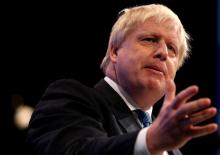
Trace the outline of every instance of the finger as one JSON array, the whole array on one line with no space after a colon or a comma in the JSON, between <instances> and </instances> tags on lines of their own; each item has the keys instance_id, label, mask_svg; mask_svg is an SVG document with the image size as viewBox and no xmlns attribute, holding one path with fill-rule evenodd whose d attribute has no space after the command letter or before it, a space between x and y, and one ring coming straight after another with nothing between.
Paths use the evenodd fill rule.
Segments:
<instances>
[{"instance_id":1,"label":"finger","mask_svg":"<svg viewBox=\"0 0 220 155\"><path fill-rule=\"evenodd\" d=\"M198 87L196 86L189 86L189 87L185 89L182 91L177 95L176 96L172 105L173 108L176 109L181 105L191 98L193 96L197 94L198 92Z\"/></svg>"},{"instance_id":2,"label":"finger","mask_svg":"<svg viewBox=\"0 0 220 155\"><path fill-rule=\"evenodd\" d=\"M165 93L164 104L171 104L175 97L176 89L176 88L175 84L173 80L167 80L166 91Z\"/></svg>"},{"instance_id":3,"label":"finger","mask_svg":"<svg viewBox=\"0 0 220 155\"><path fill-rule=\"evenodd\" d=\"M211 118L215 116L217 112L216 108L210 107L212 108L209 108L194 114L189 117L188 119L190 123L190 124L194 124L194 125L202 122Z\"/></svg>"},{"instance_id":4,"label":"finger","mask_svg":"<svg viewBox=\"0 0 220 155\"><path fill-rule=\"evenodd\" d=\"M190 125L194 125L200 123L209 119L215 116L217 112L216 108L212 107L209 108L204 110L203 110L187 117L183 118L180 120L179 120L181 125L186 127Z\"/></svg>"},{"instance_id":5,"label":"finger","mask_svg":"<svg viewBox=\"0 0 220 155\"><path fill-rule=\"evenodd\" d=\"M195 138L203 136L216 132L218 128L218 125L216 123L212 123L204 126L192 126L190 131L187 132L189 133L187 133L190 137Z\"/></svg>"},{"instance_id":6,"label":"finger","mask_svg":"<svg viewBox=\"0 0 220 155\"><path fill-rule=\"evenodd\" d=\"M181 106L182 107L178 109L177 113L176 113L178 118L180 118L180 119L185 117L185 115L189 115L195 112L197 112L203 109L208 107L209 105L210 107L211 101L209 98L203 98L193 101L190 102Z\"/></svg>"}]
</instances>

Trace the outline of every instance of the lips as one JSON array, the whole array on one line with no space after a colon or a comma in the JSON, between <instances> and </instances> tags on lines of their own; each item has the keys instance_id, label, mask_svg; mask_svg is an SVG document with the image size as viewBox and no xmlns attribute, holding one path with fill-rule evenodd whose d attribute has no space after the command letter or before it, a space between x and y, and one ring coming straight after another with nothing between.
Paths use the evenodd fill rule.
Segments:
<instances>
[{"instance_id":1,"label":"lips","mask_svg":"<svg viewBox=\"0 0 220 155\"><path fill-rule=\"evenodd\" d=\"M157 65L147 65L149 66L145 66L145 68L154 70L155 71L162 73L164 76L166 72L164 68L164 67Z\"/></svg>"}]
</instances>

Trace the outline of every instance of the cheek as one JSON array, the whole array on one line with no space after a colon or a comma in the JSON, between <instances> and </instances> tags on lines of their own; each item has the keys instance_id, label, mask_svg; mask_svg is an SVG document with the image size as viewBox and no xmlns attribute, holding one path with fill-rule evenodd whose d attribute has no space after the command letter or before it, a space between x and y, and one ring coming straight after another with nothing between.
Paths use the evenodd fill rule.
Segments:
<instances>
[{"instance_id":1,"label":"cheek","mask_svg":"<svg viewBox=\"0 0 220 155\"><path fill-rule=\"evenodd\" d=\"M174 79L176 75L177 67L176 63L174 62L169 63L167 64L168 74L172 80L173 79Z\"/></svg>"},{"instance_id":2,"label":"cheek","mask_svg":"<svg viewBox=\"0 0 220 155\"><path fill-rule=\"evenodd\" d=\"M121 77L128 76L128 72L127 68L130 68L130 62L129 64L130 60L122 55L118 55L117 61L115 65L116 69L116 74L118 74L118 76L123 76Z\"/></svg>"},{"instance_id":3,"label":"cheek","mask_svg":"<svg viewBox=\"0 0 220 155\"><path fill-rule=\"evenodd\" d=\"M131 69L136 67L134 66L137 66L140 61L140 57L132 52L132 53L128 51L127 51L123 53L122 52L119 56L118 54L118 62L119 64L117 65L122 66L127 68L123 68L126 69Z\"/></svg>"},{"instance_id":4,"label":"cheek","mask_svg":"<svg viewBox=\"0 0 220 155\"><path fill-rule=\"evenodd\" d=\"M130 81L134 80L135 76L136 74L137 76L138 71L138 67L139 65L137 60L132 57L128 57L129 56L125 57L120 57L120 59L116 65L116 73L118 77L118 79L119 77L121 81L122 79Z\"/></svg>"}]
</instances>

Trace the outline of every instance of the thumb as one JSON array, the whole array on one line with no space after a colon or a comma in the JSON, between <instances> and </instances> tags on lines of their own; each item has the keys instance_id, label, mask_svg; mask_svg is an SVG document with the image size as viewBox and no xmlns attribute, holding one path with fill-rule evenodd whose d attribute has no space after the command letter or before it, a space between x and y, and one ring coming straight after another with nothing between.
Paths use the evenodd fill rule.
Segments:
<instances>
[{"instance_id":1,"label":"thumb","mask_svg":"<svg viewBox=\"0 0 220 155\"><path fill-rule=\"evenodd\" d=\"M167 80L166 89L165 90L165 94L164 103L162 104L167 104L165 105L170 104L171 104L175 97L176 91L176 86L173 80Z\"/></svg>"}]
</instances>

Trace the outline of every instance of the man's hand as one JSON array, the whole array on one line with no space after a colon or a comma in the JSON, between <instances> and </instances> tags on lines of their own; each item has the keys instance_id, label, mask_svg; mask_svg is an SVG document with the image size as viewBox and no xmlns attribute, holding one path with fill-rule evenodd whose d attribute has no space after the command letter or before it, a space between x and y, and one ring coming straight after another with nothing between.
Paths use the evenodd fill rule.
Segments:
<instances>
[{"instance_id":1,"label":"man's hand","mask_svg":"<svg viewBox=\"0 0 220 155\"><path fill-rule=\"evenodd\" d=\"M194 138L210 134L216 131L218 127L216 123L212 123L205 125L198 125L198 123L202 122L216 115L217 111L215 107L210 107L212 101L208 98L201 98L194 100L189 100L198 93L198 86L191 86L185 89L175 96L176 89L174 82L170 80L167 85L167 88L163 105L160 112L158 116L151 126L149 127L146 139L149 151L153 155L161 154L165 150L171 150L182 147L186 143L193 138Z\"/></svg>"}]
</instances>

